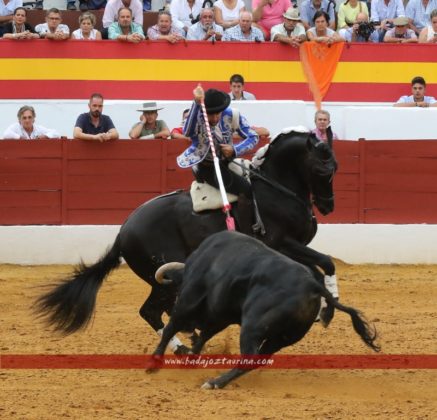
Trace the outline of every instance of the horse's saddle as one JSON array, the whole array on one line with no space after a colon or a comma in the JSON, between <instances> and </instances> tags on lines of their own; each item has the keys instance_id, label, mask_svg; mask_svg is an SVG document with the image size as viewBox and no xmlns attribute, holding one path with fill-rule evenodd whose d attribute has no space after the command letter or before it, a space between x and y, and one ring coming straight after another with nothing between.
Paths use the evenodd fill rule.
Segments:
<instances>
[{"instance_id":1,"label":"horse's saddle","mask_svg":"<svg viewBox=\"0 0 437 420\"><path fill-rule=\"evenodd\" d=\"M223 208L223 201L219 189L206 183L200 183L194 180L191 185L190 192L193 204L193 210L196 212L200 212L206 210L213 210ZM248 178L249 172L244 168L248 168L250 164L250 160L239 159L235 159L238 164L231 162L229 165L229 169L241 176L245 176ZM238 196L227 192L227 197L230 204L238 200ZM239 165L245 166L243 168Z\"/></svg>"}]
</instances>

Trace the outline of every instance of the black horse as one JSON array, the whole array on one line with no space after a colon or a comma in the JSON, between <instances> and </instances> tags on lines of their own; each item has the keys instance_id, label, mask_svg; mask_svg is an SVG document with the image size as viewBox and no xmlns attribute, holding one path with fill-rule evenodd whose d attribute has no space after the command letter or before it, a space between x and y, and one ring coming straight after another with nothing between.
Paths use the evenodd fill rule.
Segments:
<instances>
[{"instance_id":1,"label":"black horse","mask_svg":"<svg viewBox=\"0 0 437 420\"><path fill-rule=\"evenodd\" d=\"M154 277L156 271L164 262L183 261L199 246L203 239L216 232L226 229L225 216L221 210L194 213L189 192L176 192L152 199L135 210L123 224L113 245L99 261L90 266L81 264L69 278L57 284L55 288L37 300L36 311L47 318L48 323L61 333L70 334L85 327L93 314L97 292L106 276L121 263L122 256L133 271L152 286L152 291L140 310L140 315L155 331L160 332L164 327L162 316L164 312L170 313L174 305L177 292L176 287L165 287L157 283ZM306 246L316 234L317 223L312 210L313 202L322 214L329 214L334 209L333 179L337 164L331 145L319 141L311 134L292 131L278 135L270 144L266 150L257 151L262 163L251 173L251 182L265 228L265 234L260 238L265 244L287 256L316 270L316 266L321 268L327 276L335 275L335 267L330 257L315 251ZM327 326L333 313L326 315L324 322Z\"/></svg>"}]
</instances>

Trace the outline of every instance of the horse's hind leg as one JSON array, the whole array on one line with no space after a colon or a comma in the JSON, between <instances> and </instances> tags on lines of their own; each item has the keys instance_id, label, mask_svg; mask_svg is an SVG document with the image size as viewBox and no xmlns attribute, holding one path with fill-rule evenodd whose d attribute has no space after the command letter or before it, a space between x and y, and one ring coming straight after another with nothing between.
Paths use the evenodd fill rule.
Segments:
<instances>
[{"instance_id":1,"label":"horse's hind leg","mask_svg":"<svg viewBox=\"0 0 437 420\"><path fill-rule=\"evenodd\" d=\"M150 294L140 309L139 313L142 318L156 331L159 336L162 336L163 330L165 324L162 320L162 316L164 312L170 312L175 302L175 294L171 293L170 287L166 286L165 287L158 285L154 285ZM170 349L177 354L186 354L189 350L177 337L173 337L170 341Z\"/></svg>"}]
</instances>

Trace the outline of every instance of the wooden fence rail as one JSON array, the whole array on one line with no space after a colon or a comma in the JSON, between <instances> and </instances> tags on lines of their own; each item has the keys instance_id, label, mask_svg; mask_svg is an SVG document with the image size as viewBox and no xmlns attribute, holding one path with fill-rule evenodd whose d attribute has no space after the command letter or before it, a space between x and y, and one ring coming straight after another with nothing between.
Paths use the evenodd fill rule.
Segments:
<instances>
[{"instance_id":1,"label":"wooden fence rail","mask_svg":"<svg viewBox=\"0 0 437 420\"><path fill-rule=\"evenodd\" d=\"M189 186L192 179L191 171L177 168L175 158L188 144L182 141L119 141L106 144L65 140L47 141L0 141L0 225L60 224L67 225L90 224L121 224L138 205L160 194ZM360 141L335 141L335 149L339 164L339 170L335 178L336 207L334 213L328 217L318 216L320 223L391 223L398 224L421 223L437 223L437 140L391 141Z\"/></svg>"}]
</instances>

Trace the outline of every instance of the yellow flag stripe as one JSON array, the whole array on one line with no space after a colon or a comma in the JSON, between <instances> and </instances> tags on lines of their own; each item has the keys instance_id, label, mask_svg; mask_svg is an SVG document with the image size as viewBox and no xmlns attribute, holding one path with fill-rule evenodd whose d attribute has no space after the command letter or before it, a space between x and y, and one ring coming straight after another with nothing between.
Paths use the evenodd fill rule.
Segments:
<instances>
[{"instance_id":1,"label":"yellow flag stripe","mask_svg":"<svg viewBox=\"0 0 437 420\"><path fill-rule=\"evenodd\" d=\"M243 73L247 82L255 82L307 83L299 61L233 61L211 60L168 60L126 59L2 59L2 70L0 74L0 80L85 80L138 81L190 81L194 80L213 81L229 81L229 74ZM437 82L437 63L409 62L339 62L332 83L404 83L419 73L431 84Z\"/></svg>"}]
</instances>

